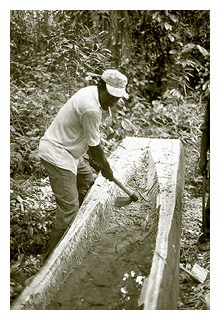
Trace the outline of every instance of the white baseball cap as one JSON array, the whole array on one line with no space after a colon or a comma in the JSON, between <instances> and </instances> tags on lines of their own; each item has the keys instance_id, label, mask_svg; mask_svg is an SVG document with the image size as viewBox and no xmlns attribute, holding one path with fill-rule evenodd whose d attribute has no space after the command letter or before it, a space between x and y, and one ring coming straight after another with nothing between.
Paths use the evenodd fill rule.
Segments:
<instances>
[{"instance_id":1,"label":"white baseball cap","mask_svg":"<svg viewBox=\"0 0 220 320\"><path fill-rule=\"evenodd\" d=\"M101 78L105 81L107 90L112 96L126 98L124 99L128 99L129 97L128 93L126 91L126 86L128 81L126 76L121 73L117 70L113 69L107 69L109 70L105 70L102 75Z\"/></svg>"}]
</instances>

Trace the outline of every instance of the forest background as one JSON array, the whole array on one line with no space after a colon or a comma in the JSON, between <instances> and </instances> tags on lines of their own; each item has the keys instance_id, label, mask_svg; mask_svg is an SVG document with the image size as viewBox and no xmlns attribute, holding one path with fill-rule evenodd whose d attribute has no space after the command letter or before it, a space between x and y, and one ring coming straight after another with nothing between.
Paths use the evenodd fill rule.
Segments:
<instances>
[{"instance_id":1,"label":"forest background","mask_svg":"<svg viewBox=\"0 0 220 320\"><path fill-rule=\"evenodd\" d=\"M38 156L38 148L39 140L53 119L60 107L80 88L97 82L100 75L105 68L117 68L128 77L129 100L120 102L114 110L112 122L104 123L102 141L106 154L110 154L125 136L140 136L156 138L179 138L184 146L186 157L185 191L189 197L201 196L201 180L197 166L198 162L201 134L200 129L209 92L210 78L210 10L40 10L11 10L10 17L10 217L11 299L13 300L22 289L22 285L18 281L16 275L24 274L28 276L37 272L41 265L41 258L45 250L53 223L55 205L48 179L40 163Z\"/></svg>"}]
</instances>

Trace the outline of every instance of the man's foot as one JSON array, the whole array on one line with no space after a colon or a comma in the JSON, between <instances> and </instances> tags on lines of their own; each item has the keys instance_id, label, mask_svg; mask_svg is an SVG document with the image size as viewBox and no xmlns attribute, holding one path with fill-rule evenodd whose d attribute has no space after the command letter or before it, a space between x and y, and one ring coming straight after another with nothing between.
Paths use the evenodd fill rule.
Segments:
<instances>
[{"instance_id":1,"label":"man's foot","mask_svg":"<svg viewBox=\"0 0 220 320\"><path fill-rule=\"evenodd\" d=\"M207 231L205 235L204 233L199 237L198 241L200 241L198 242L202 244L203 243L210 241L210 231Z\"/></svg>"},{"instance_id":2,"label":"man's foot","mask_svg":"<svg viewBox=\"0 0 220 320\"><path fill-rule=\"evenodd\" d=\"M201 243L198 248L200 252L201 251L206 251L210 250L210 241L206 241L208 242Z\"/></svg>"},{"instance_id":3,"label":"man's foot","mask_svg":"<svg viewBox=\"0 0 220 320\"><path fill-rule=\"evenodd\" d=\"M205 234L204 233L200 236L198 240L199 244L198 249L201 251L205 251L210 250L210 230L207 230Z\"/></svg>"}]
</instances>

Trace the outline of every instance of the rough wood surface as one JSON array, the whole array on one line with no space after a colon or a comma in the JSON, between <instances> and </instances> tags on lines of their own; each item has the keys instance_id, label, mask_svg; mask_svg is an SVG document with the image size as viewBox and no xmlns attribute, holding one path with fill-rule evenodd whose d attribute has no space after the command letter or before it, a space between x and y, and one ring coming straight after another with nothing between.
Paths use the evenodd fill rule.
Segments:
<instances>
[{"instance_id":1,"label":"rough wood surface","mask_svg":"<svg viewBox=\"0 0 220 320\"><path fill-rule=\"evenodd\" d=\"M159 223L154 256L150 274L143 287L141 300L144 304L144 309L176 309L177 305L178 291L179 259L179 249L183 179L183 173L184 169L182 148L179 140L137 138L127 137L112 155L109 160L114 171L115 177L125 184L133 172L145 161L149 169L145 181L149 190L159 183L159 190L157 196L157 206L159 213ZM119 188L106 180L100 175L91 189L81 208L75 220L47 262L17 299L12 307L13 310L32 309L44 310L56 294L68 276L80 263L95 239L108 228L109 221L112 213L111 208L117 195L121 195Z\"/></svg>"}]
</instances>

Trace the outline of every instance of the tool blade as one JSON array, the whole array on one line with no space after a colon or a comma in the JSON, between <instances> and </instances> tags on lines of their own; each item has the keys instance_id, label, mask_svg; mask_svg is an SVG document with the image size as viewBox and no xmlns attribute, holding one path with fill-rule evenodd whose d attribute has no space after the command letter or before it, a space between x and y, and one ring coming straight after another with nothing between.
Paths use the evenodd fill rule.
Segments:
<instances>
[{"instance_id":1,"label":"tool blade","mask_svg":"<svg viewBox=\"0 0 220 320\"><path fill-rule=\"evenodd\" d=\"M114 206L117 207L121 207L129 205L132 201L130 197L118 197L115 199Z\"/></svg>"}]
</instances>

